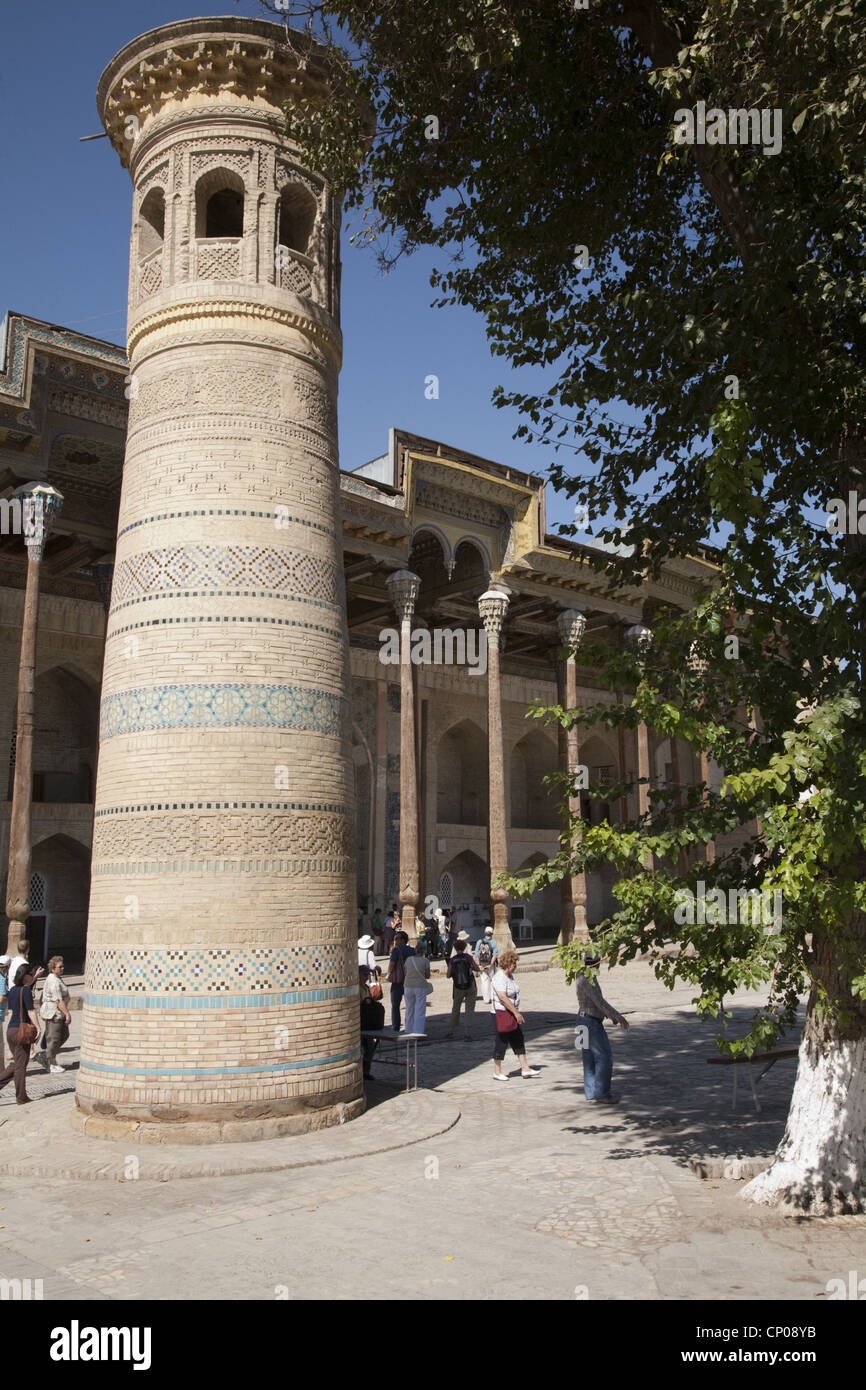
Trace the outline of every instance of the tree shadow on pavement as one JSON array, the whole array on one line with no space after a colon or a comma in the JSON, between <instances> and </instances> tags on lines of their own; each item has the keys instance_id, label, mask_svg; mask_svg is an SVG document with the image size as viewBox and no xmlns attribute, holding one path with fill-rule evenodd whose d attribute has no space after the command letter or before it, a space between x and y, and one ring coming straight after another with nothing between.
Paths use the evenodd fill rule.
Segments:
<instances>
[{"instance_id":1,"label":"tree shadow on pavement","mask_svg":"<svg viewBox=\"0 0 866 1390\"><path fill-rule=\"evenodd\" d=\"M698 1018L691 1008L671 1006L658 1016L635 1021L627 1033L608 1024L614 1057L612 1093L620 1098L614 1107L600 1107L585 1100L581 1054L574 1047L574 1011L532 1011L524 1026L529 1062L542 1068L542 1076L533 1085L533 1104L547 1102L550 1112L568 1115L562 1132L622 1134L622 1144L604 1150L607 1160L643 1156L653 1152L685 1162L693 1155L771 1155L782 1138L796 1072L796 1057L778 1060L758 1084L763 1062L753 1064L752 1071L761 1112L756 1111L745 1066L710 1065L708 1059L719 1056L716 1040L721 1026L716 1020ZM420 1048L423 1086L441 1087L475 1070L492 1052L492 1019L476 1020L478 1037L472 1041L447 1043L434 1035ZM755 1005L733 1005L725 1029L729 1039L747 1034ZM393 1096L395 1087L376 1079L371 1088L369 1104ZM563 1061L569 1064L569 1080L543 1078L551 1069L550 1048L555 1048L560 1079ZM800 1025L775 1046L795 1046L799 1041ZM737 1104L732 1108L734 1070L738 1073ZM514 1066L516 1059L509 1049L505 1066ZM630 1146L629 1135L640 1143Z\"/></svg>"}]
</instances>

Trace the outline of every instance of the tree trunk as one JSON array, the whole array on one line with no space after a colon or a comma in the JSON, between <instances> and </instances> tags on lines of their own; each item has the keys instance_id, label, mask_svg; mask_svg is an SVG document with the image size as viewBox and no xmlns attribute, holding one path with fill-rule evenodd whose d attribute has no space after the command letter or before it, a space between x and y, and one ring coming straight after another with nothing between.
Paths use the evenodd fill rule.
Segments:
<instances>
[{"instance_id":1,"label":"tree trunk","mask_svg":"<svg viewBox=\"0 0 866 1390\"><path fill-rule=\"evenodd\" d=\"M741 1197L781 1208L786 1214L828 1216L866 1212L866 1003L852 998L846 969L841 963L843 943L852 969L865 958L866 936L864 915L860 915L832 940L816 937L813 978L795 1084L785 1132L771 1166L745 1186ZM823 994L847 1001L846 1012L837 1019L829 1017L822 1003Z\"/></svg>"}]
</instances>

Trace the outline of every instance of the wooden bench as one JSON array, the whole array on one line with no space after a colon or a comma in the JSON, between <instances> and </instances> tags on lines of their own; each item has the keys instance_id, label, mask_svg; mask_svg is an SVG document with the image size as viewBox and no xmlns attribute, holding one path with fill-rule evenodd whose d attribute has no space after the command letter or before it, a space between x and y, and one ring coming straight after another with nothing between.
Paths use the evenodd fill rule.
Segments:
<instances>
[{"instance_id":1,"label":"wooden bench","mask_svg":"<svg viewBox=\"0 0 866 1390\"><path fill-rule=\"evenodd\" d=\"M405 1044L405 1072L406 1082L404 1090L408 1091L418 1089L418 1059L417 1052L418 1042L426 1039L427 1034L396 1033L390 1028L375 1030L361 1030L361 1037L378 1039L379 1044L374 1059L382 1065L403 1066L404 1062L400 1060L400 1047ZM386 1060L378 1056L383 1044L388 1041L394 1044L392 1050L396 1055L396 1060Z\"/></svg>"},{"instance_id":2,"label":"wooden bench","mask_svg":"<svg viewBox=\"0 0 866 1390\"><path fill-rule=\"evenodd\" d=\"M737 1067L743 1065L747 1066L750 1085L756 1113L760 1113L760 1106L755 1088L755 1079L752 1072L752 1064L762 1062L766 1063L756 1079L758 1083L777 1061L798 1056L800 1046L787 1046L768 1051L756 1053L750 1057L714 1056L706 1059L709 1064L733 1066L733 1098L732 1109L736 1109L738 1075Z\"/></svg>"}]
</instances>

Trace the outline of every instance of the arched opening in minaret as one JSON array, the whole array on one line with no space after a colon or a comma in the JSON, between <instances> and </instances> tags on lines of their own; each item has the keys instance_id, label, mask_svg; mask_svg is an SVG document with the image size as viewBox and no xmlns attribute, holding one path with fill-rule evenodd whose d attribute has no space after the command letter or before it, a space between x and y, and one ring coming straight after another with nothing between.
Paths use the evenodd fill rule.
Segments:
<instances>
[{"instance_id":1,"label":"arched opening in minaret","mask_svg":"<svg viewBox=\"0 0 866 1390\"><path fill-rule=\"evenodd\" d=\"M215 239L242 238L244 229L244 186L241 177L231 170L211 170L199 180L196 189L196 238Z\"/></svg>"},{"instance_id":2,"label":"arched opening in minaret","mask_svg":"<svg viewBox=\"0 0 866 1390\"><path fill-rule=\"evenodd\" d=\"M140 207L138 229L138 245L139 261L143 262L152 255L162 250L164 241L165 211L165 202L163 190L159 187L154 187L147 193Z\"/></svg>"},{"instance_id":3,"label":"arched opening in minaret","mask_svg":"<svg viewBox=\"0 0 866 1390\"><path fill-rule=\"evenodd\" d=\"M307 255L317 212L316 200L307 188L298 184L289 184L281 192L278 206L277 243L303 255Z\"/></svg>"}]
</instances>

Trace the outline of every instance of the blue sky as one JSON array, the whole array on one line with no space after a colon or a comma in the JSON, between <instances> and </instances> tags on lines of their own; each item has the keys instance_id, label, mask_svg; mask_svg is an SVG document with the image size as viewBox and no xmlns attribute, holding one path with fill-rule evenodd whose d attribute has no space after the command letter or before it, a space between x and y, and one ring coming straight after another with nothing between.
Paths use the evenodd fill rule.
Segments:
<instances>
[{"instance_id":1,"label":"blue sky","mask_svg":"<svg viewBox=\"0 0 866 1390\"><path fill-rule=\"evenodd\" d=\"M132 183L106 139L80 144L78 138L101 130L94 101L99 73L119 48L144 30L181 18L218 13L261 16L257 0L199 5L190 0L8 0L3 9L0 60L0 128L3 132L0 189L0 318L9 308L119 343L124 343ZM425 251L401 263L386 277L380 276L373 251L353 248L344 230L342 323L345 353L340 389L341 466L351 468L386 451L388 426L398 426L543 476L553 451L511 439L518 415L490 405L491 389L499 382L529 391L542 380L531 372L511 373L488 352L481 320L467 309L432 310L429 275L440 254ZM571 519L575 506L548 489L548 525ZM429 373L439 376L439 400L425 399L424 382Z\"/></svg>"}]
</instances>

